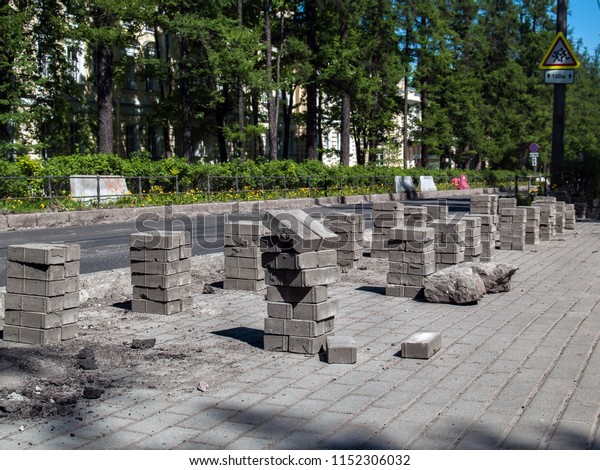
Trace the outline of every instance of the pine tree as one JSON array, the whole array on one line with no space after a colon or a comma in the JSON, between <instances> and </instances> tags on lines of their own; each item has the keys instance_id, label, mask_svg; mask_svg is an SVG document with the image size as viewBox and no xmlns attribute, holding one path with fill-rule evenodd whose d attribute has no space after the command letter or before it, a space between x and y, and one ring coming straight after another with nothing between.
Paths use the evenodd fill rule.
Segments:
<instances>
[{"instance_id":1,"label":"pine tree","mask_svg":"<svg viewBox=\"0 0 600 470\"><path fill-rule=\"evenodd\" d=\"M25 26L30 23L33 17L33 11L27 6L26 2L15 2L8 0L1 0L0 5L0 152L3 157L12 157L16 154L31 149L20 138L19 132L33 117L32 110L27 108L23 105L24 100L30 96L33 90L33 77L35 69L34 57L30 42L25 33Z\"/></svg>"}]
</instances>

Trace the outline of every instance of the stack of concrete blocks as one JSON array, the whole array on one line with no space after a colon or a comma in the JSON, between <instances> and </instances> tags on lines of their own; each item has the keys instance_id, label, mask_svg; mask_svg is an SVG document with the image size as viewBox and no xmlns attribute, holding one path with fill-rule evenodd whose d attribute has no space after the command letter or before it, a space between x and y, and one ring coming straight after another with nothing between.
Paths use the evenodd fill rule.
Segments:
<instances>
[{"instance_id":1,"label":"stack of concrete blocks","mask_svg":"<svg viewBox=\"0 0 600 470\"><path fill-rule=\"evenodd\" d=\"M481 261L482 249L482 237L481 233L482 227L482 217L472 215L462 216L460 220L464 221L466 226L465 233L465 247L464 262L477 262Z\"/></svg>"},{"instance_id":2,"label":"stack of concrete blocks","mask_svg":"<svg viewBox=\"0 0 600 470\"><path fill-rule=\"evenodd\" d=\"M573 230L575 229L576 221L576 214L575 205L573 204L566 204L565 207L565 229L569 230Z\"/></svg>"},{"instance_id":3,"label":"stack of concrete blocks","mask_svg":"<svg viewBox=\"0 0 600 470\"><path fill-rule=\"evenodd\" d=\"M338 280L337 251L330 248L337 242L337 235L299 209L288 211L268 211L263 218L263 223L272 233L261 238L261 244L263 265L266 269L267 299L267 317L264 322L264 350L279 351L306 354L316 354L326 347L327 338L334 330L334 317L339 309L337 300L328 298L328 286Z\"/></svg>"},{"instance_id":4,"label":"stack of concrete blocks","mask_svg":"<svg viewBox=\"0 0 600 470\"><path fill-rule=\"evenodd\" d=\"M534 205L523 207L526 211L527 215L526 223L525 244L528 245L538 245L540 242L539 230L540 226L540 207Z\"/></svg>"},{"instance_id":5,"label":"stack of concrete blocks","mask_svg":"<svg viewBox=\"0 0 600 470\"><path fill-rule=\"evenodd\" d=\"M474 215L480 215L480 214L493 216L489 221L490 222L497 226L498 222L498 211L499 199L498 195L484 194L471 195L470 209L469 212Z\"/></svg>"},{"instance_id":6,"label":"stack of concrete blocks","mask_svg":"<svg viewBox=\"0 0 600 470\"><path fill-rule=\"evenodd\" d=\"M388 202L374 202L372 211L373 229L371 247L371 258L382 258L387 259L389 250L388 244L390 231L392 227L402 226L405 215L403 203L390 201Z\"/></svg>"},{"instance_id":7,"label":"stack of concrete blocks","mask_svg":"<svg viewBox=\"0 0 600 470\"><path fill-rule=\"evenodd\" d=\"M555 227L555 231L558 235L564 233L565 223L565 209L566 203L563 201L556 201L556 212Z\"/></svg>"},{"instance_id":8,"label":"stack of concrete blocks","mask_svg":"<svg viewBox=\"0 0 600 470\"><path fill-rule=\"evenodd\" d=\"M540 207L540 226L539 230L540 240L545 241L550 241L555 234L556 212L556 198L549 196L536 196L532 204Z\"/></svg>"},{"instance_id":9,"label":"stack of concrete blocks","mask_svg":"<svg viewBox=\"0 0 600 470\"><path fill-rule=\"evenodd\" d=\"M481 249L482 249L480 261L483 262L490 262L494 261L496 249L496 240L497 226L494 220L496 220L498 216L486 214L469 214L471 215L475 215L481 219Z\"/></svg>"},{"instance_id":10,"label":"stack of concrete blocks","mask_svg":"<svg viewBox=\"0 0 600 470\"><path fill-rule=\"evenodd\" d=\"M7 253L7 277L5 301L5 315L3 337L5 341L44 345L74 338L78 331L80 249L79 245L67 244L27 244L9 246Z\"/></svg>"},{"instance_id":11,"label":"stack of concrete blocks","mask_svg":"<svg viewBox=\"0 0 600 470\"><path fill-rule=\"evenodd\" d=\"M442 204L438 205L425 205L428 217L428 221L430 222L434 220L447 220L449 216L448 207L449 206Z\"/></svg>"},{"instance_id":12,"label":"stack of concrete blocks","mask_svg":"<svg viewBox=\"0 0 600 470\"><path fill-rule=\"evenodd\" d=\"M501 208L500 218L501 222L500 231L500 248L504 250L524 250L527 218L527 212L525 208L510 207Z\"/></svg>"},{"instance_id":13,"label":"stack of concrete blocks","mask_svg":"<svg viewBox=\"0 0 600 470\"><path fill-rule=\"evenodd\" d=\"M428 223L432 221L431 217L428 214L427 207L423 206L416 206L404 205L404 226L409 227L423 228L427 227Z\"/></svg>"},{"instance_id":14,"label":"stack of concrete blocks","mask_svg":"<svg viewBox=\"0 0 600 470\"><path fill-rule=\"evenodd\" d=\"M324 226L337 235L337 242L332 245L337 250L337 264L343 268L357 268L362 257L363 251L364 218L362 214L338 213L333 213L326 216L323 221Z\"/></svg>"},{"instance_id":15,"label":"stack of concrete blocks","mask_svg":"<svg viewBox=\"0 0 600 470\"><path fill-rule=\"evenodd\" d=\"M389 269L387 280L386 295L392 296L413 298L422 294L425 278L436 271L436 256L434 245L435 232L433 227L407 227L392 229L390 236Z\"/></svg>"},{"instance_id":16,"label":"stack of concrete blocks","mask_svg":"<svg viewBox=\"0 0 600 470\"><path fill-rule=\"evenodd\" d=\"M498 198L498 209L499 219L497 225L498 231L500 235L500 242L502 239L502 235L504 224L502 216L503 210L508 209L513 209L517 207L517 198ZM510 231L508 228L505 232ZM500 246L503 244L501 242Z\"/></svg>"},{"instance_id":17,"label":"stack of concrete blocks","mask_svg":"<svg viewBox=\"0 0 600 470\"><path fill-rule=\"evenodd\" d=\"M481 194L471 196L470 211L470 215L481 217L481 246L482 250L480 262L490 262L494 260L495 255L497 227L499 219L498 212L498 195Z\"/></svg>"},{"instance_id":18,"label":"stack of concrete blocks","mask_svg":"<svg viewBox=\"0 0 600 470\"><path fill-rule=\"evenodd\" d=\"M265 271L262 265L260 245L260 238L266 234L266 227L259 221L234 221L225 223L224 244L224 254L225 278L223 282L223 288L227 290L235 290L258 291L265 288Z\"/></svg>"},{"instance_id":19,"label":"stack of concrete blocks","mask_svg":"<svg viewBox=\"0 0 600 470\"><path fill-rule=\"evenodd\" d=\"M183 231L153 231L133 233L130 237L131 282L133 287L132 312L144 313L168 315L175 314L190 309L192 305L191 274L191 248L190 233Z\"/></svg>"},{"instance_id":20,"label":"stack of concrete blocks","mask_svg":"<svg viewBox=\"0 0 600 470\"><path fill-rule=\"evenodd\" d=\"M502 217L503 211L516 208L517 206L517 198L499 198L497 201L499 218L497 222L497 239L500 243L500 249L511 249L510 234L512 231L510 225L512 218L508 216Z\"/></svg>"},{"instance_id":21,"label":"stack of concrete blocks","mask_svg":"<svg viewBox=\"0 0 600 470\"><path fill-rule=\"evenodd\" d=\"M466 223L458 218L447 220L434 220L430 226L434 228L436 269L440 270L450 266L464 262L465 258L465 247Z\"/></svg>"}]
</instances>

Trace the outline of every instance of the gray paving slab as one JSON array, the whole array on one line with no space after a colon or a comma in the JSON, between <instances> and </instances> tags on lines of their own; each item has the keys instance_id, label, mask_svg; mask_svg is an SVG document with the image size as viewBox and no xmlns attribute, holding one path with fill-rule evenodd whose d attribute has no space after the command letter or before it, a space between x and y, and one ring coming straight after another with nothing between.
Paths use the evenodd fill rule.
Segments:
<instances>
[{"instance_id":1,"label":"gray paving slab","mask_svg":"<svg viewBox=\"0 0 600 470\"><path fill-rule=\"evenodd\" d=\"M225 421L217 426L199 434L194 438L194 442L198 442L202 444L207 444L216 448L227 448L229 443L239 438L240 436L254 428L252 424L238 423L229 421Z\"/></svg>"},{"instance_id":2,"label":"gray paving slab","mask_svg":"<svg viewBox=\"0 0 600 470\"><path fill-rule=\"evenodd\" d=\"M186 428L182 428L175 426L170 426L160 431L152 434L152 435L134 443L130 448L142 450L169 450L177 447L190 441L199 434L198 431Z\"/></svg>"},{"instance_id":3,"label":"gray paving slab","mask_svg":"<svg viewBox=\"0 0 600 470\"><path fill-rule=\"evenodd\" d=\"M267 438L275 440L280 440L294 430L301 427L307 423L308 419L303 417L295 417L279 415L271 417L263 423L255 427L248 432L248 436L256 437L265 439Z\"/></svg>"},{"instance_id":4,"label":"gray paving slab","mask_svg":"<svg viewBox=\"0 0 600 470\"><path fill-rule=\"evenodd\" d=\"M134 447L136 443L147 437L145 434L123 430L104 435L96 439L88 441L83 445L76 448L86 450L120 450Z\"/></svg>"}]
</instances>

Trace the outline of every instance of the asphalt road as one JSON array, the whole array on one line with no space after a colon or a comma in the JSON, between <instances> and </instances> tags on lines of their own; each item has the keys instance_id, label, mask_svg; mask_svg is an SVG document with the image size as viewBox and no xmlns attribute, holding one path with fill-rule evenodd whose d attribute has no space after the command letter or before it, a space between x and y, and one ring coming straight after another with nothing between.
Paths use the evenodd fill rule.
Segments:
<instances>
[{"instance_id":1,"label":"asphalt road","mask_svg":"<svg viewBox=\"0 0 600 470\"><path fill-rule=\"evenodd\" d=\"M0 232L0 286L6 286L6 259L8 245L31 243L79 243L82 251L81 274L129 267L129 235L134 232L157 229L178 230L186 230L192 232L193 256L223 251L223 227L226 220L258 220L260 216L256 214L224 214L222 215L200 215L192 220L163 220L157 223L152 221L135 221L74 227L66 227ZM365 228L371 228L371 204L360 204L362 205L317 206L305 211L311 214L322 216L333 211L362 212L365 216ZM446 200L451 212L468 212L469 198ZM408 205L437 204L439 200L430 200L402 201Z\"/></svg>"}]
</instances>

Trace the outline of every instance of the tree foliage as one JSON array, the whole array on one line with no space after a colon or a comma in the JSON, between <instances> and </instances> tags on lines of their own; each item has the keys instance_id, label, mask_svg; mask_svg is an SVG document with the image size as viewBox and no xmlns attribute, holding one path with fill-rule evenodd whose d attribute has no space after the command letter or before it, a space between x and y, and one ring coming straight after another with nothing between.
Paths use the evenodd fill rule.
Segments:
<instances>
[{"instance_id":1,"label":"tree foliage","mask_svg":"<svg viewBox=\"0 0 600 470\"><path fill-rule=\"evenodd\" d=\"M407 3L394 0L129 0L0 0L0 150L5 157L40 151L46 156L76 152L112 152L123 148L121 123L131 122L145 129L157 128L165 158L177 155L190 162L203 155L224 163L233 159L321 159L325 152L322 136L333 130L339 134L337 151L342 165L349 165L351 142L361 165L402 147L404 97L401 85L405 79L421 95L420 121L410 136L411 143L420 148L423 166L437 161L463 168L527 169L529 143L540 143L542 166L549 163L552 101L552 85L545 85L538 64L555 35L555 0L415 0ZM598 153L600 116L600 52L586 50L576 43L576 50L583 65L568 93L566 152L568 160ZM157 82L134 111L123 99L123 85L132 80ZM84 62L90 73L84 77L74 74L74 57ZM141 37L151 38L152 52L141 50ZM134 54L122 53L133 45L138 49Z\"/></svg>"}]
</instances>

